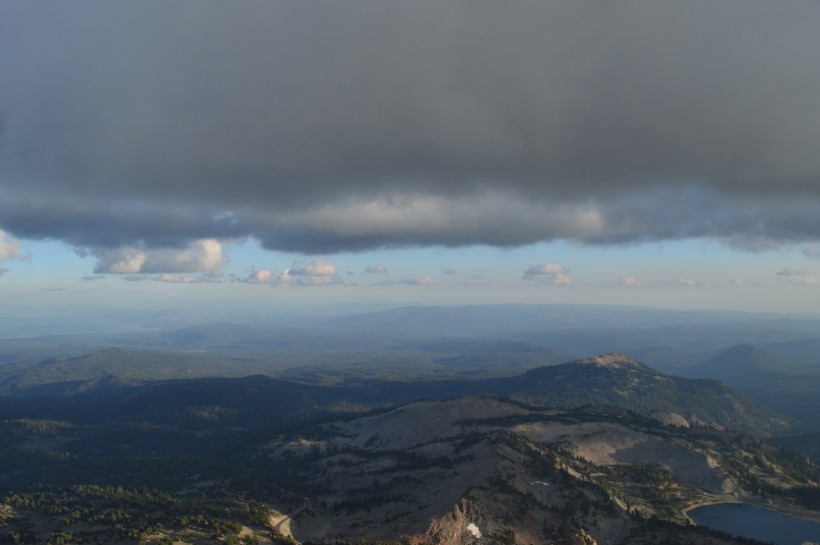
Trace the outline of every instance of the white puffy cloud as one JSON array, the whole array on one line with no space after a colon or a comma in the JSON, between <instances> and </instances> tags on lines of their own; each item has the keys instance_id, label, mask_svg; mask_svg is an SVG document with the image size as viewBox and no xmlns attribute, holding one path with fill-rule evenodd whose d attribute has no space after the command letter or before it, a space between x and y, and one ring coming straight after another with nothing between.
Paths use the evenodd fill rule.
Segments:
<instances>
[{"instance_id":1,"label":"white puffy cloud","mask_svg":"<svg viewBox=\"0 0 820 545\"><path fill-rule=\"evenodd\" d=\"M567 286L571 285L572 280L569 274L570 270L562 265L560 262L551 262L540 265L534 265L529 267L522 275L522 279L534 281L544 285Z\"/></svg>"},{"instance_id":2,"label":"white puffy cloud","mask_svg":"<svg viewBox=\"0 0 820 545\"><path fill-rule=\"evenodd\" d=\"M678 285L686 287L695 287L699 286L699 284L696 280L689 278L680 278L678 281Z\"/></svg>"},{"instance_id":3,"label":"white puffy cloud","mask_svg":"<svg viewBox=\"0 0 820 545\"><path fill-rule=\"evenodd\" d=\"M244 277L239 277L233 276L232 281L250 284L266 284L273 285L277 283L277 278L274 270L262 268L264 269L253 269Z\"/></svg>"},{"instance_id":4,"label":"white puffy cloud","mask_svg":"<svg viewBox=\"0 0 820 545\"><path fill-rule=\"evenodd\" d=\"M289 285L292 283L293 279L290 273L290 268L285 268L276 279L275 284L278 285Z\"/></svg>"},{"instance_id":5,"label":"white puffy cloud","mask_svg":"<svg viewBox=\"0 0 820 545\"><path fill-rule=\"evenodd\" d=\"M621 285L630 288L636 288L641 287L645 284L633 276L621 277L620 281Z\"/></svg>"},{"instance_id":6,"label":"white puffy cloud","mask_svg":"<svg viewBox=\"0 0 820 545\"><path fill-rule=\"evenodd\" d=\"M20 249L21 245L20 241L8 235L0 228L0 262L8 259L21 257Z\"/></svg>"},{"instance_id":7,"label":"white puffy cloud","mask_svg":"<svg viewBox=\"0 0 820 545\"><path fill-rule=\"evenodd\" d=\"M436 285L437 283L432 277L428 275L424 275L419 277L400 280L399 283L406 285L427 286Z\"/></svg>"},{"instance_id":8,"label":"white puffy cloud","mask_svg":"<svg viewBox=\"0 0 820 545\"><path fill-rule=\"evenodd\" d=\"M301 267L291 270L291 274L311 276L334 276L338 274L338 269L332 262L328 261L321 257L318 257Z\"/></svg>"},{"instance_id":9,"label":"white puffy cloud","mask_svg":"<svg viewBox=\"0 0 820 545\"><path fill-rule=\"evenodd\" d=\"M389 269L385 266L380 264L375 266L369 266L365 268L364 272L368 274L389 274Z\"/></svg>"},{"instance_id":10,"label":"white puffy cloud","mask_svg":"<svg viewBox=\"0 0 820 545\"><path fill-rule=\"evenodd\" d=\"M789 284L798 285L820 285L820 276L817 275L815 270L807 268L786 267L775 274Z\"/></svg>"},{"instance_id":11,"label":"white puffy cloud","mask_svg":"<svg viewBox=\"0 0 820 545\"><path fill-rule=\"evenodd\" d=\"M192 242L182 249L170 248L148 249L143 244L93 252L98 258L98 262L95 268L95 273L120 274L139 274L190 273L214 271L225 262L222 243L214 239L202 239Z\"/></svg>"},{"instance_id":12,"label":"white puffy cloud","mask_svg":"<svg viewBox=\"0 0 820 545\"><path fill-rule=\"evenodd\" d=\"M125 247L100 252L98 258L98 262L95 268L95 273L125 274L129 274L142 272L142 268L147 258L147 252L139 248L129 247Z\"/></svg>"},{"instance_id":13,"label":"white puffy cloud","mask_svg":"<svg viewBox=\"0 0 820 545\"><path fill-rule=\"evenodd\" d=\"M281 285L289 285L298 287L321 286L337 285L341 283L337 267L331 262L321 257L318 257L305 264L296 264L288 269L284 269L275 282Z\"/></svg>"}]
</instances>

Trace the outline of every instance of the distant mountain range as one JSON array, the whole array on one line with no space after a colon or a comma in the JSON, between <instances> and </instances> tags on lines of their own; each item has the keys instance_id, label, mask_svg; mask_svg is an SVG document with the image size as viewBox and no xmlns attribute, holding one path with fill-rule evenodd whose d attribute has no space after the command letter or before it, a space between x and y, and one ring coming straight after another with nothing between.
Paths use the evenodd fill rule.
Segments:
<instances>
[{"instance_id":1,"label":"distant mountain range","mask_svg":"<svg viewBox=\"0 0 820 545\"><path fill-rule=\"evenodd\" d=\"M38 361L51 357L63 359L109 346L131 349L185 352L195 350L239 356L265 357L270 354L315 354L325 352L426 351L419 347L441 342L521 342L555 350L573 357L590 357L600 353L619 352L631 354L655 368L666 372L697 364L737 344L751 344L796 364L820 364L820 317L700 310L679 310L618 306L552 304L548 305L508 305L417 306L375 311L353 306L308 313L251 311L214 314L214 323L202 323L202 316L142 313L132 314L99 308L57 308L49 318L58 321L42 329L39 337L34 322L22 332L0 331L0 364ZM99 323L111 325L97 333L79 334L77 317L90 315ZM24 318L32 313L17 308L11 315ZM55 323L61 321L67 324L63 335ZM140 331L134 328L135 322L144 327Z\"/></svg>"},{"instance_id":2,"label":"distant mountain range","mask_svg":"<svg viewBox=\"0 0 820 545\"><path fill-rule=\"evenodd\" d=\"M385 380L381 378L352 377L332 386L261 376L239 379L202 378L195 380L181 380L179 376L201 376L200 361L191 356L149 352L131 352L118 349L110 349L76 359L24 367L0 379L0 387L8 394L30 397L34 395L60 396L70 394L82 396L91 404L96 397L107 398L116 390L116 398L139 404L140 399L160 399L169 401L147 403L156 406L190 398L199 387L214 398L207 403L229 408L238 417L252 417L236 400L255 399L258 392L266 392L253 410L278 410L279 391L297 393L304 403L291 407L297 413L313 413L333 404L345 403L368 407L403 404L421 399L444 399L466 395L484 395L509 397L535 407L573 408L585 406L616 406L681 426L705 426L745 431L762 436L782 433L795 423L789 419L779 416L737 395L722 383L712 380L692 380L664 375L623 354L612 354L536 368L515 376L482 379L448 378L437 380ZM235 365L223 369L205 366L205 371L237 373L243 369ZM264 406L266 396L275 401L271 407ZM166 380L170 375L177 380Z\"/></svg>"}]
</instances>

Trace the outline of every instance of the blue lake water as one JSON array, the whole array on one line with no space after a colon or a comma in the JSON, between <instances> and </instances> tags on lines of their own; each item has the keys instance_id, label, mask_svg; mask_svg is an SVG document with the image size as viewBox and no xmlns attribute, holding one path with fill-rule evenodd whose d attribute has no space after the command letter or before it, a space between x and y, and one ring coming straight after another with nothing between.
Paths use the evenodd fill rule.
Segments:
<instances>
[{"instance_id":1,"label":"blue lake water","mask_svg":"<svg viewBox=\"0 0 820 545\"><path fill-rule=\"evenodd\" d=\"M780 545L800 545L805 542L820 543L820 524L792 517L753 505L741 504L718 504L699 507L687 513L697 524L728 533L764 541L770 541Z\"/></svg>"}]
</instances>

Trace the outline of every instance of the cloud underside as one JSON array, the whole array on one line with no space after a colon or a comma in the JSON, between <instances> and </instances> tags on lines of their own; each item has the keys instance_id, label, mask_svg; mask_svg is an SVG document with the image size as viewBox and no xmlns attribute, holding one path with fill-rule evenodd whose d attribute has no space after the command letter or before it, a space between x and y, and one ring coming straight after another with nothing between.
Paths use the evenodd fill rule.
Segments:
<instances>
[{"instance_id":1,"label":"cloud underside","mask_svg":"<svg viewBox=\"0 0 820 545\"><path fill-rule=\"evenodd\" d=\"M665 189L625 195L607 202L557 203L521 200L520 196L504 193L450 197L415 195L357 201L349 199L294 211L276 212L258 207L231 210L230 214L201 210L190 213L192 205L143 204L135 209L132 204L110 205L79 204L72 212L51 203L17 204L12 200L0 204L0 222L20 238L54 238L104 257L97 272L125 272L143 262L145 248L170 248L167 258L205 240L228 240L254 236L268 249L320 254L388 247L437 245L456 246L479 244L509 247L544 241L569 240L583 245L600 246L698 238L717 239L733 247L751 251L763 251L786 245L820 239L820 206L810 202L739 202L692 188L677 191ZM815 256L814 245L805 247L807 255Z\"/></svg>"},{"instance_id":2,"label":"cloud underside","mask_svg":"<svg viewBox=\"0 0 820 545\"><path fill-rule=\"evenodd\" d=\"M0 65L5 76L0 96L0 227L18 238L57 238L100 257L98 272L146 273L203 269L216 254L189 255L187 262L170 262L204 240L224 241L253 235L267 248L315 254L400 246L486 244L505 247L561 239L600 245L708 237L751 251L820 240L820 108L819 3L807 0L766 1L656 0L437 3L423 1L402 3L347 2L343 4L198 2L194 10L168 3L0 5ZM323 282L331 276L302 274L302 282ZM152 257L151 249L168 249L165 257Z\"/></svg>"}]
</instances>

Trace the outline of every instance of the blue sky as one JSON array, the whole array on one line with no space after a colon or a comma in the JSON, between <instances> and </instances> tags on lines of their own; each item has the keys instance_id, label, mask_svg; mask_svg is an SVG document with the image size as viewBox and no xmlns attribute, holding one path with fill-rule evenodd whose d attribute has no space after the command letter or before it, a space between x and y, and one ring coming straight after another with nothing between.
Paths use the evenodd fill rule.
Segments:
<instances>
[{"instance_id":1,"label":"blue sky","mask_svg":"<svg viewBox=\"0 0 820 545\"><path fill-rule=\"evenodd\" d=\"M620 304L680 308L722 308L755 311L790 312L816 312L817 287L812 280L797 282L779 273L788 267L812 270L813 261L798 248L758 253L730 250L717 243L698 240L603 248L580 247L565 242L543 243L508 249L483 246L454 248L428 247L344 253L325 257L264 250L252 239L227 244L215 279L192 273L189 280L150 275L96 274L94 257L81 257L66 244L55 241L20 241L20 258L7 259L0 289L5 303L36 306L90 304L136 309L207 308L247 306L255 308L313 306L338 303L407 304L539 303ZM296 269L321 259L335 267L332 282L321 286L279 284L277 280L285 269ZM567 272L569 283L556 283L554 277L524 278L529 268L558 262ZM271 277L257 283L246 282L253 271L271 270ZM140 282L131 277L145 276Z\"/></svg>"},{"instance_id":2,"label":"blue sky","mask_svg":"<svg viewBox=\"0 0 820 545\"><path fill-rule=\"evenodd\" d=\"M0 7L0 294L3 302L48 307L82 302L126 307L220 305L420 304L486 302L565 302L806 312L816 311L820 284L820 92L820 4L815 1L677 0L498 2L487 1L298 3L146 2L4 2Z\"/></svg>"}]
</instances>

